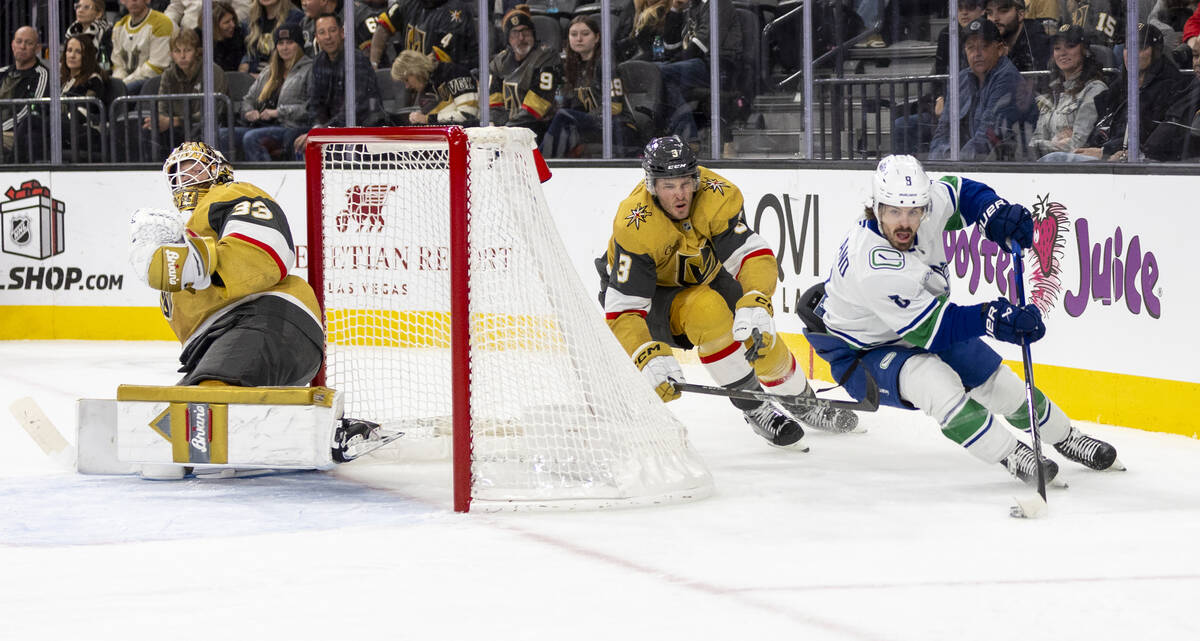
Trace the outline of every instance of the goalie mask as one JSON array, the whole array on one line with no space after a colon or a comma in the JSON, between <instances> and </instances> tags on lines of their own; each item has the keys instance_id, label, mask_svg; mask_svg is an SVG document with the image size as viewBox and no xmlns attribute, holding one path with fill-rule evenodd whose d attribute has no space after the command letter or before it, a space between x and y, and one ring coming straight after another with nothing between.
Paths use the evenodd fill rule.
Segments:
<instances>
[{"instance_id":1,"label":"goalie mask","mask_svg":"<svg viewBox=\"0 0 1200 641\"><path fill-rule=\"evenodd\" d=\"M200 199L214 183L227 183L233 180L232 167L221 152L202 142L185 142L175 148L165 161L163 168L176 207L182 211L194 209Z\"/></svg>"},{"instance_id":2,"label":"goalie mask","mask_svg":"<svg viewBox=\"0 0 1200 641\"><path fill-rule=\"evenodd\" d=\"M879 163L873 179L873 211L878 218L881 205L891 205L904 208L915 207L924 208L927 213L930 202L930 182L919 161L914 157L907 155L891 155L883 158Z\"/></svg>"},{"instance_id":3,"label":"goalie mask","mask_svg":"<svg viewBox=\"0 0 1200 641\"><path fill-rule=\"evenodd\" d=\"M655 196L655 179L688 176L693 176L696 188L699 184L699 170L695 152L677 136L654 138L644 148L642 165L645 175L645 184L648 192Z\"/></svg>"}]
</instances>

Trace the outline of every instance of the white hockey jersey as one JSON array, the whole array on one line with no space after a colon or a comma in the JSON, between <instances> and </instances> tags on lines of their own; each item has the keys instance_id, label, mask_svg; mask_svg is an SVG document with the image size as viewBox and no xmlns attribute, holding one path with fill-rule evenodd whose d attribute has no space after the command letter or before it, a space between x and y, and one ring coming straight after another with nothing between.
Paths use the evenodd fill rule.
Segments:
<instances>
[{"instance_id":1,"label":"white hockey jersey","mask_svg":"<svg viewBox=\"0 0 1200 641\"><path fill-rule=\"evenodd\" d=\"M939 328L949 295L947 272L948 259L943 239L943 231L961 229L969 222L960 211L960 178L951 176L932 182L930 189L931 203L929 212L919 225L913 246L907 251L896 250L881 233L875 220L864 220L852 229L839 248L837 259L827 280L823 319L829 332L857 349L867 349L904 340L915 347L928 348Z\"/></svg>"}]
</instances>

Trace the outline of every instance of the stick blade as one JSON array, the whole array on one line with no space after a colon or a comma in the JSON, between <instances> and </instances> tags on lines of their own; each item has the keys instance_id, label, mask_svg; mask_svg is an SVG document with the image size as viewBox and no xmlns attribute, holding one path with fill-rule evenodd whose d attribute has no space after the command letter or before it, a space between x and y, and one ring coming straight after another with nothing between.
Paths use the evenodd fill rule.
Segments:
<instances>
[{"instance_id":1,"label":"stick blade","mask_svg":"<svg viewBox=\"0 0 1200 641\"><path fill-rule=\"evenodd\" d=\"M1016 504L1010 507L1010 516L1017 518L1021 518L1032 519L1045 517L1048 513L1048 506L1045 500L1040 495L1036 494L1024 497L1015 495L1014 499Z\"/></svg>"},{"instance_id":2,"label":"stick blade","mask_svg":"<svg viewBox=\"0 0 1200 641\"><path fill-rule=\"evenodd\" d=\"M73 470L76 456L75 448L70 444L31 397L24 397L16 400L9 407L10 411L20 425L43 451L50 458L60 467Z\"/></svg>"}]
</instances>

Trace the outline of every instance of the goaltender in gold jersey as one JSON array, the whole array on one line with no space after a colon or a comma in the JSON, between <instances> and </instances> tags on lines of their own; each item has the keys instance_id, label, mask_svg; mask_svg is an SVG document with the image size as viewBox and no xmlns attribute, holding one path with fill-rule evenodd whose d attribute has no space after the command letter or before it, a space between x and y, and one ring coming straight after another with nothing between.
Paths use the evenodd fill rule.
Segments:
<instances>
[{"instance_id":1,"label":"goaltender in gold jersey","mask_svg":"<svg viewBox=\"0 0 1200 641\"><path fill-rule=\"evenodd\" d=\"M764 390L782 396L814 394L785 343L776 337L771 300L776 288L778 271L775 256L763 239L745 224L741 190L715 172L698 165L694 152L676 136L652 139L643 154L644 179L619 206L606 255L596 261L602 276L601 299L610 328L665 402L681 396L672 382L684 382L683 374L670 348L697 349L702 364L718 385L735 390ZM805 449L802 425L829 431L851 431L857 424L857 417L848 410L815 406L793 416L777 402L732 399L754 431L774 445Z\"/></svg>"},{"instance_id":2,"label":"goaltender in gold jersey","mask_svg":"<svg viewBox=\"0 0 1200 641\"><path fill-rule=\"evenodd\" d=\"M329 401L324 389L315 395L331 416L313 423L311 414L288 414L294 390L264 390L254 395L235 388L307 386L317 373L324 357L324 331L315 293L305 280L288 272L295 259L295 248L285 213L274 199L254 185L234 180L232 168L220 152L201 142L185 142L170 153L163 167L178 212L161 209L139 209L132 215L130 260L139 279L160 292L161 310L183 347L180 360L183 378L173 387L125 392L124 398L187 405L186 418L233 415L238 404L279 405L280 410L258 419L222 422L207 419L200 424L154 429L176 442L168 460L155 459L154 437L135 462L163 464L169 471L154 474L177 479L193 464L223 467L238 459L243 465L321 468L351 459L399 435L383 433L374 422L342 418L340 400ZM145 433L144 425L119 425L128 443ZM290 448L288 442L321 443L327 440L330 448ZM214 447L222 453L217 459L208 455ZM194 386L217 389L199 394ZM315 428L315 438L302 436ZM180 435L185 428L192 437Z\"/></svg>"}]
</instances>

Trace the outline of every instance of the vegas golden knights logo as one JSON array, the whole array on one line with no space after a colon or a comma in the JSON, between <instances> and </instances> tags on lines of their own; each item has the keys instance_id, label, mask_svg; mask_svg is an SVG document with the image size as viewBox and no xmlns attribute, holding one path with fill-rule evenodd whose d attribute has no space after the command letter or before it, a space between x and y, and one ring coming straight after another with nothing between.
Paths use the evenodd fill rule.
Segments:
<instances>
[{"instance_id":1,"label":"vegas golden knights logo","mask_svg":"<svg viewBox=\"0 0 1200 641\"><path fill-rule=\"evenodd\" d=\"M706 282L708 276L718 268L719 264L711 248L706 245L700 249L699 254L691 255L681 253L676 255L677 266L676 285L681 286L693 286Z\"/></svg>"},{"instance_id":2,"label":"vegas golden knights logo","mask_svg":"<svg viewBox=\"0 0 1200 641\"><path fill-rule=\"evenodd\" d=\"M586 113L595 113L599 111L599 104L593 92L591 87L581 87L576 89L576 93L577 97L582 104Z\"/></svg>"},{"instance_id":3,"label":"vegas golden knights logo","mask_svg":"<svg viewBox=\"0 0 1200 641\"><path fill-rule=\"evenodd\" d=\"M406 34L406 49L415 51L419 53L426 53L427 32L409 24Z\"/></svg>"},{"instance_id":4,"label":"vegas golden knights logo","mask_svg":"<svg viewBox=\"0 0 1200 641\"><path fill-rule=\"evenodd\" d=\"M520 85L516 82L504 82L503 87L503 96L505 107L511 111L521 104L522 101L518 93Z\"/></svg>"}]
</instances>

